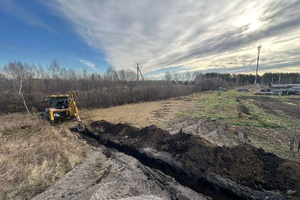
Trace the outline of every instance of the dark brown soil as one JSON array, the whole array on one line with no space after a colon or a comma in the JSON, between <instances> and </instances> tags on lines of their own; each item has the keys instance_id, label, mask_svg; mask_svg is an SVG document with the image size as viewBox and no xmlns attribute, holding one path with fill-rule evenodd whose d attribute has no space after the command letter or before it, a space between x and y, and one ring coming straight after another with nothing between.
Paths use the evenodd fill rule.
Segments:
<instances>
[{"instance_id":1,"label":"dark brown soil","mask_svg":"<svg viewBox=\"0 0 300 200\"><path fill-rule=\"evenodd\" d=\"M222 147L216 147L200 137L192 135L186 134L181 131L178 134L172 135L165 131L154 126L150 126L142 129L135 128L125 124L117 124L115 125L105 121L98 121L93 123L89 133L104 144L113 144L120 150L135 152L130 154L137 154L137 152L149 148L153 150L155 155L169 155L168 159L160 159L160 164L152 164L154 167L160 165L164 172L170 173L174 172L176 180L187 185L198 192L203 192L207 195L216 191L212 190L208 191L203 191L204 184L221 192L230 193L229 197L244 199L262 199L271 195L265 191L278 192L293 199L300 199L300 164L279 158L275 155L256 148L248 144L243 144L232 148ZM212 181L214 174L219 175L226 179L225 184L223 178L217 178L219 181ZM184 180L184 176L190 176L186 177L191 181ZM221 199L221 196L218 197L212 196L216 199ZM255 192L248 192L249 188ZM193 176L198 176L198 179L194 179ZM159 162L153 159L151 162ZM235 182L236 184L231 183L230 180ZM168 165L161 165L165 162ZM273 199L277 199L276 194ZM177 176L179 173L183 174ZM223 199L229 199L224 197Z\"/></svg>"}]
</instances>

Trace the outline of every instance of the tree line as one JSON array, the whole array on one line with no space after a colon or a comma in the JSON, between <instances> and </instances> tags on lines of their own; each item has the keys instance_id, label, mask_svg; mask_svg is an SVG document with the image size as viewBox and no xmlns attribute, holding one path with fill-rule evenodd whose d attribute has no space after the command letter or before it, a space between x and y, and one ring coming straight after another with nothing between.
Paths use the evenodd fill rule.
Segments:
<instances>
[{"instance_id":1,"label":"tree line","mask_svg":"<svg viewBox=\"0 0 300 200\"><path fill-rule=\"evenodd\" d=\"M117 71L110 67L105 73L101 74L87 72L87 70L79 71L72 69L67 69L60 67L59 63L55 60L47 67L31 65L17 61L10 62L4 66L0 75L0 114L16 112L33 112L38 111L42 112L45 108L49 106L44 100L52 94L62 93L66 93L74 90L77 102L80 108L99 108L108 107L144 101L153 101L177 96L186 95L199 91L192 85L183 85L170 82L155 80L137 81L135 72L131 70L123 70Z\"/></svg>"},{"instance_id":2,"label":"tree line","mask_svg":"<svg viewBox=\"0 0 300 200\"><path fill-rule=\"evenodd\" d=\"M196 72L195 79L199 81L209 79L220 79L225 80L228 84L237 86L241 85L245 85L254 84L255 79L255 75L251 74L244 74L216 73L207 73L203 74L198 72ZM257 82L261 85L283 84L299 84L300 82L300 74L298 73L265 73L262 75L258 75L257 78Z\"/></svg>"},{"instance_id":3,"label":"tree line","mask_svg":"<svg viewBox=\"0 0 300 200\"><path fill-rule=\"evenodd\" d=\"M213 90L219 87L253 84L254 80L254 75L238 74L202 73L198 72L182 74L175 72L166 72L165 76L163 80L150 80L138 81L136 72L132 70L116 70L112 68L107 69L105 73L101 74L95 73L90 73L86 70L80 71L60 67L59 61L53 60L48 67L30 65L17 61L10 62L4 66L0 75L0 114L16 112L29 112L42 111L49 105L43 100L49 97L50 94L65 93L70 91L74 91L80 108L101 108L145 101L152 101L170 98L171 97L181 96L206 90ZM287 82L292 83L300 82L300 74L295 73L283 74L285 73L273 74L267 73L260 77L268 84L280 77L281 83Z\"/></svg>"}]
</instances>

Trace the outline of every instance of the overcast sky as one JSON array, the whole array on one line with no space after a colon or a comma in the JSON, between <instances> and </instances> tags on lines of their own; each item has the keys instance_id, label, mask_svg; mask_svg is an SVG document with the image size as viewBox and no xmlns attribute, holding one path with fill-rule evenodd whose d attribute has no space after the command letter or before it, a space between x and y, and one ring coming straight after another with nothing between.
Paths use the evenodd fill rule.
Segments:
<instances>
[{"instance_id":1,"label":"overcast sky","mask_svg":"<svg viewBox=\"0 0 300 200\"><path fill-rule=\"evenodd\" d=\"M137 63L142 66L141 70L147 77L158 77L168 71L184 72L189 71L232 73L255 73L258 50L257 47L261 44L259 72L300 72L300 0L183 0L60 0L45 1L40 0L0 0L0 67L14 60L32 64L47 66L54 59L58 60L62 67L81 70L86 69L92 72L102 73L111 66L118 70L125 69L134 69Z\"/></svg>"}]
</instances>

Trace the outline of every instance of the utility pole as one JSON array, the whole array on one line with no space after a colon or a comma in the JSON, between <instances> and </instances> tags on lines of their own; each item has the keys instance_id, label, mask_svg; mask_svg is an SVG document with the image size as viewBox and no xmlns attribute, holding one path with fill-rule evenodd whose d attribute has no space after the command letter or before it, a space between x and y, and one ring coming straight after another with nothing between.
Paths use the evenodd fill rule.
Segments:
<instances>
[{"instance_id":1,"label":"utility pole","mask_svg":"<svg viewBox=\"0 0 300 200\"><path fill-rule=\"evenodd\" d=\"M139 63L137 63L137 81L139 81Z\"/></svg>"},{"instance_id":2,"label":"utility pole","mask_svg":"<svg viewBox=\"0 0 300 200\"><path fill-rule=\"evenodd\" d=\"M137 63L137 81L139 81L139 74L144 82L144 79L139 66L139 63Z\"/></svg>"},{"instance_id":3,"label":"utility pole","mask_svg":"<svg viewBox=\"0 0 300 200\"><path fill-rule=\"evenodd\" d=\"M257 83L257 76L258 70L259 58L261 47L261 45L260 45L257 47L258 51L257 63L256 72L254 84L255 86Z\"/></svg>"}]
</instances>

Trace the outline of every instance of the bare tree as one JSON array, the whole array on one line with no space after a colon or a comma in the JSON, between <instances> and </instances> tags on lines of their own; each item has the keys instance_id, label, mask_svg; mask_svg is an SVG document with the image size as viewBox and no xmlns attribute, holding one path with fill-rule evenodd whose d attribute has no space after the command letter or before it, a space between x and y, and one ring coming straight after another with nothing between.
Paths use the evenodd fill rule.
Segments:
<instances>
[{"instance_id":1,"label":"bare tree","mask_svg":"<svg viewBox=\"0 0 300 200\"><path fill-rule=\"evenodd\" d=\"M176 80L177 85L178 83L181 78L180 74L178 72L174 71L173 70L173 75L175 82Z\"/></svg>"},{"instance_id":2,"label":"bare tree","mask_svg":"<svg viewBox=\"0 0 300 200\"><path fill-rule=\"evenodd\" d=\"M58 61L57 60L53 60L50 65L48 69L50 74L51 74L52 78L55 79L59 78L60 74L60 65Z\"/></svg>"},{"instance_id":3,"label":"bare tree","mask_svg":"<svg viewBox=\"0 0 300 200\"><path fill-rule=\"evenodd\" d=\"M189 71L187 71L185 75L185 79L188 81L190 81L192 76L191 75Z\"/></svg>"},{"instance_id":4,"label":"bare tree","mask_svg":"<svg viewBox=\"0 0 300 200\"><path fill-rule=\"evenodd\" d=\"M13 91L11 89L11 85L12 85L10 80L6 78L6 76L5 75L0 73L0 114L4 112L8 112L10 111L8 107L7 106L8 104L11 100L13 95Z\"/></svg>"},{"instance_id":5,"label":"bare tree","mask_svg":"<svg viewBox=\"0 0 300 200\"><path fill-rule=\"evenodd\" d=\"M196 84L199 84L203 82L205 77L203 73L198 72L194 72L193 76L195 77L194 80Z\"/></svg>"},{"instance_id":6,"label":"bare tree","mask_svg":"<svg viewBox=\"0 0 300 200\"><path fill-rule=\"evenodd\" d=\"M67 79L70 80L76 80L78 77L77 72L73 69L68 69L67 75Z\"/></svg>"},{"instance_id":7,"label":"bare tree","mask_svg":"<svg viewBox=\"0 0 300 200\"><path fill-rule=\"evenodd\" d=\"M21 97L24 105L28 114L30 114L30 112L26 103L23 93L22 89L24 85L32 76L33 75L29 73L25 65L24 65L20 62L12 62L10 63L4 67L4 69L8 77L9 78L13 80L14 84L15 87L16 85L16 90L17 92Z\"/></svg>"},{"instance_id":8,"label":"bare tree","mask_svg":"<svg viewBox=\"0 0 300 200\"><path fill-rule=\"evenodd\" d=\"M110 66L112 67L109 67L106 71L106 72L104 76L106 80L117 81L119 80L119 77L117 71L113 68L115 67Z\"/></svg>"},{"instance_id":9,"label":"bare tree","mask_svg":"<svg viewBox=\"0 0 300 200\"><path fill-rule=\"evenodd\" d=\"M172 80L172 76L170 72L171 71L166 71L165 76L165 80L169 82L170 81Z\"/></svg>"},{"instance_id":10,"label":"bare tree","mask_svg":"<svg viewBox=\"0 0 300 200\"><path fill-rule=\"evenodd\" d=\"M294 128L295 129L290 131L292 132L287 132L286 134L289 140L289 145L290 151L293 151L294 149L295 144L296 140L300 137L300 133L299 135L297 128L298 128L295 124ZM299 148L298 146L298 150L299 152Z\"/></svg>"},{"instance_id":11,"label":"bare tree","mask_svg":"<svg viewBox=\"0 0 300 200\"><path fill-rule=\"evenodd\" d=\"M132 70L126 70L125 74L126 72L126 80L129 81L133 81L135 79L136 75L134 71Z\"/></svg>"},{"instance_id":12,"label":"bare tree","mask_svg":"<svg viewBox=\"0 0 300 200\"><path fill-rule=\"evenodd\" d=\"M118 76L121 82L122 81L126 81L126 74L125 70L119 70L118 72Z\"/></svg>"}]
</instances>

